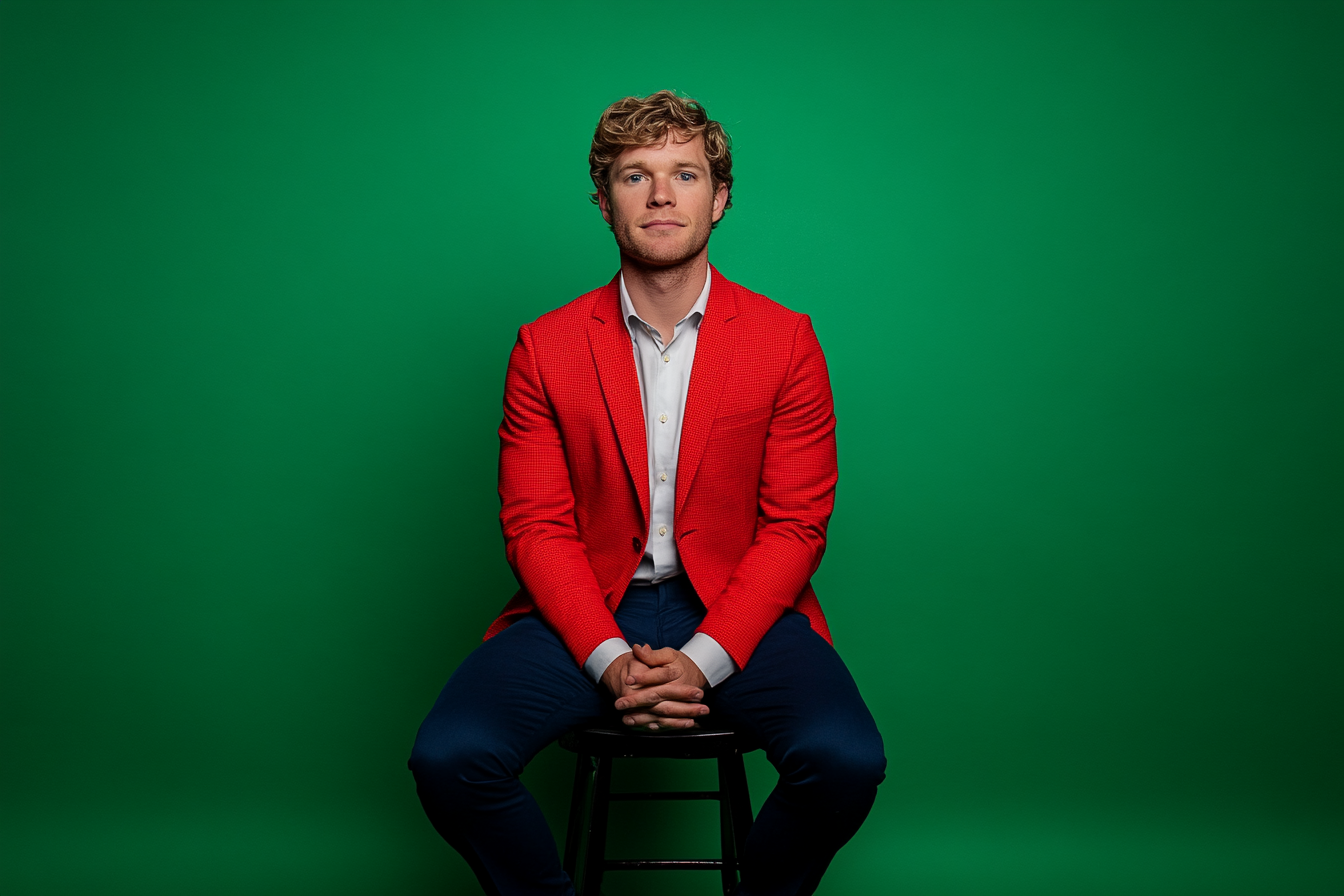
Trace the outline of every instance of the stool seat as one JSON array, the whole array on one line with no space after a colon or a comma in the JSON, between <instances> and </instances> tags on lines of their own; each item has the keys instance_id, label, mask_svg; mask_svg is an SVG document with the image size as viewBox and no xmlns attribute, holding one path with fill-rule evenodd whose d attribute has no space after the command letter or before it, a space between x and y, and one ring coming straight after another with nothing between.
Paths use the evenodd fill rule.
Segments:
<instances>
[{"instance_id":1,"label":"stool seat","mask_svg":"<svg viewBox=\"0 0 1344 896\"><path fill-rule=\"evenodd\" d=\"M719 870L725 895L738 883L739 858L753 819L742 755L758 747L735 730L707 728L675 729L651 732L618 725L575 728L560 738L560 747L578 754L563 865L573 882L577 896L598 896L604 871L615 870ZM721 857L714 859L640 859L610 860L605 855L609 801L702 800L719 801ZM684 759L717 759L719 790L705 791L610 792L611 760L631 758Z\"/></svg>"},{"instance_id":2,"label":"stool seat","mask_svg":"<svg viewBox=\"0 0 1344 896\"><path fill-rule=\"evenodd\" d=\"M618 727L594 727L573 729L558 740L561 747L571 752L584 752L590 755L614 758L646 758L715 759L734 752L745 753L759 748L739 733L730 729L691 728L687 729L666 729L655 732L636 730L624 725Z\"/></svg>"}]
</instances>

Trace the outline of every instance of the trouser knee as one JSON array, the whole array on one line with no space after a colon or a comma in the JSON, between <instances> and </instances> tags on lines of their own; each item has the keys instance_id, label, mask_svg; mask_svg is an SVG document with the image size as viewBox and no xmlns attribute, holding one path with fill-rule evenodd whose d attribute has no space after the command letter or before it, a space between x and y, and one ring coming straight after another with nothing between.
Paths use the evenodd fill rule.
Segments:
<instances>
[{"instance_id":1,"label":"trouser knee","mask_svg":"<svg viewBox=\"0 0 1344 896\"><path fill-rule=\"evenodd\" d=\"M438 800L450 800L454 802L471 801L472 797L488 793L493 787L517 777L508 770L507 763L486 745L465 738L458 737L449 739L419 738L407 763L423 796L431 796Z\"/></svg>"},{"instance_id":2,"label":"trouser knee","mask_svg":"<svg viewBox=\"0 0 1344 896\"><path fill-rule=\"evenodd\" d=\"M849 739L830 739L801 746L790 753L788 767L781 769L781 778L791 786L799 797L821 808L842 809L871 803L878 785L884 780L886 763L880 737Z\"/></svg>"}]
</instances>

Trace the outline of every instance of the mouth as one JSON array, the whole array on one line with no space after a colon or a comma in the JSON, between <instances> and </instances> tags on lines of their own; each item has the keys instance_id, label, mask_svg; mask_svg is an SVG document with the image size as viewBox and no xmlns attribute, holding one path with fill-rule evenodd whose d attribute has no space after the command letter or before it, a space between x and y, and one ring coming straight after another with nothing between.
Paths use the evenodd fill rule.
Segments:
<instances>
[{"instance_id":1,"label":"mouth","mask_svg":"<svg viewBox=\"0 0 1344 896\"><path fill-rule=\"evenodd\" d=\"M641 229L652 230L668 230L686 226L682 223L677 221L659 219L639 225Z\"/></svg>"}]
</instances>

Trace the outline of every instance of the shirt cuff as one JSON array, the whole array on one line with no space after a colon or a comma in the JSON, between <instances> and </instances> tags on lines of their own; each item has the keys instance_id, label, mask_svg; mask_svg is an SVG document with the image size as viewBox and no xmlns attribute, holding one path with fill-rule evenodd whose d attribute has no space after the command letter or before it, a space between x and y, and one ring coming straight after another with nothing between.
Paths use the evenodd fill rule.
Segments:
<instances>
[{"instance_id":1,"label":"shirt cuff","mask_svg":"<svg viewBox=\"0 0 1344 896\"><path fill-rule=\"evenodd\" d=\"M696 632L680 651L686 655L697 665L706 678L709 686L716 686L736 671L735 664L724 648L710 636L702 632Z\"/></svg>"},{"instance_id":2,"label":"shirt cuff","mask_svg":"<svg viewBox=\"0 0 1344 896\"><path fill-rule=\"evenodd\" d=\"M584 672L596 682L600 683L603 675L611 663L622 655L631 651L631 646L622 638L609 638L594 649L584 664Z\"/></svg>"}]
</instances>

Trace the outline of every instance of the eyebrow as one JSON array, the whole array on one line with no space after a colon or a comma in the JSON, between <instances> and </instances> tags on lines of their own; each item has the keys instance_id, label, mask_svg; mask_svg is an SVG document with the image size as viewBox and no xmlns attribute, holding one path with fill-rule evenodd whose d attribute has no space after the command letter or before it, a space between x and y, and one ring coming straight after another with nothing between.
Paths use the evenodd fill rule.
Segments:
<instances>
[{"instance_id":1,"label":"eyebrow","mask_svg":"<svg viewBox=\"0 0 1344 896\"><path fill-rule=\"evenodd\" d=\"M615 170L617 174L632 169L644 169L649 167L645 161L640 159L632 159ZM677 160L673 162L673 168L688 168L702 171L706 170L705 166L698 162L686 160Z\"/></svg>"}]
</instances>

